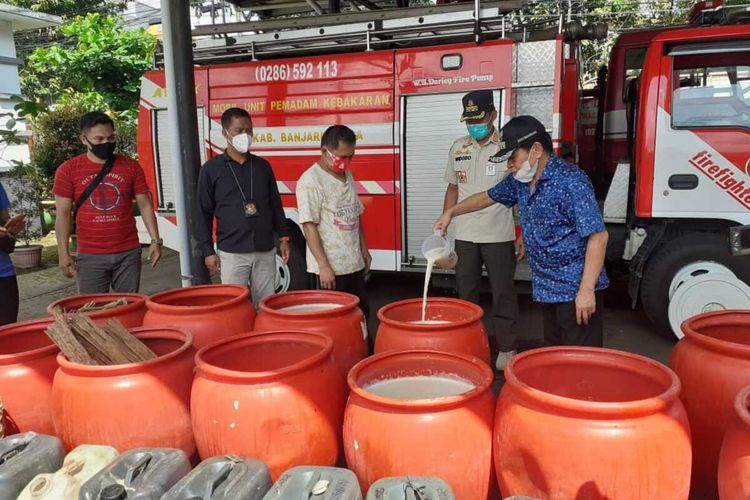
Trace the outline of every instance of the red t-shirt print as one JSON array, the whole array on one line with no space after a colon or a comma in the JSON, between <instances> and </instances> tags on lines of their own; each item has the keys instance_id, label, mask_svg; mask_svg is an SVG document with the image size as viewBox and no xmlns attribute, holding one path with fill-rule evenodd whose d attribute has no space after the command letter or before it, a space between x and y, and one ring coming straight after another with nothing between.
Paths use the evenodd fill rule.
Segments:
<instances>
[{"instance_id":1,"label":"red t-shirt print","mask_svg":"<svg viewBox=\"0 0 750 500\"><path fill-rule=\"evenodd\" d=\"M112 254L132 250L139 247L136 225L132 210L132 201L135 195L149 192L142 169L136 161L126 156L117 155L113 168L79 209L77 216L77 244L79 253L98 254ZM56 171L53 192L56 196L68 198L75 202L94 179L103 166L88 159L85 153L63 163Z\"/></svg>"}]
</instances>

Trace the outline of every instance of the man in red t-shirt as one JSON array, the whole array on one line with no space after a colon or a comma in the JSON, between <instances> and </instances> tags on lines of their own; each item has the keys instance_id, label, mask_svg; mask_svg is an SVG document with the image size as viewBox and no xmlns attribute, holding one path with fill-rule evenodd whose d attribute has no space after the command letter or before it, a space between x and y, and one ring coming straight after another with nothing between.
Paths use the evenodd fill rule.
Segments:
<instances>
[{"instance_id":1,"label":"man in red t-shirt","mask_svg":"<svg viewBox=\"0 0 750 500\"><path fill-rule=\"evenodd\" d=\"M88 151L65 162L57 169L53 190L55 197L57 214L55 227L59 256L59 266L63 274L71 279L76 274L79 293L105 293L109 292L134 293L139 290L141 266L140 259L141 251L131 201L135 198L146 227L152 239L148 253L151 266L155 267L161 255L162 241L159 237L158 228L150 194L142 169L136 161L124 155L115 155L116 141L114 124L110 117L100 112L90 112L81 118L81 139ZM78 254L74 262L69 252L69 242L71 231L71 216L74 206L80 202L76 214L76 227ZM102 170L109 159L115 157L111 169L85 200L79 199Z\"/></svg>"}]
</instances>

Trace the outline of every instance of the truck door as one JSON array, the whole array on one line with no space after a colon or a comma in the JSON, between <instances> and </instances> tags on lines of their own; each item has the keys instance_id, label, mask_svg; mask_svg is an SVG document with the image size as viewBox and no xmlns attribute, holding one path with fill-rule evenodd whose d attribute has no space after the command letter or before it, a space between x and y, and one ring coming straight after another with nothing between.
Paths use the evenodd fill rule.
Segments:
<instances>
[{"instance_id":1,"label":"truck door","mask_svg":"<svg viewBox=\"0 0 750 500\"><path fill-rule=\"evenodd\" d=\"M660 105L657 112L656 137L654 155L653 216L728 220L741 224L750 224L750 40L713 43L696 43L667 46L662 61L662 74L670 77L661 81L670 87L660 94Z\"/></svg>"}]
</instances>

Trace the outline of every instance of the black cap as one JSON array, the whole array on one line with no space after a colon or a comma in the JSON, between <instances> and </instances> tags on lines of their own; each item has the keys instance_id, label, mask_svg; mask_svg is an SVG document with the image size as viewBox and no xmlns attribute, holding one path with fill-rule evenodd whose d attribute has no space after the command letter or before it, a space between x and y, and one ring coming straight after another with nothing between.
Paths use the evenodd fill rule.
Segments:
<instances>
[{"instance_id":1,"label":"black cap","mask_svg":"<svg viewBox=\"0 0 750 500\"><path fill-rule=\"evenodd\" d=\"M463 112L461 117L461 121L482 119L493 112L495 108L493 101L493 93L489 90L479 90L470 92L464 96L462 100L463 106Z\"/></svg>"},{"instance_id":2,"label":"black cap","mask_svg":"<svg viewBox=\"0 0 750 500\"><path fill-rule=\"evenodd\" d=\"M494 163L501 163L507 161L517 148L523 146L530 145L536 142L552 142L542 122L531 116L519 116L513 118L503 126L500 132L500 140L498 152L490 159Z\"/></svg>"}]
</instances>

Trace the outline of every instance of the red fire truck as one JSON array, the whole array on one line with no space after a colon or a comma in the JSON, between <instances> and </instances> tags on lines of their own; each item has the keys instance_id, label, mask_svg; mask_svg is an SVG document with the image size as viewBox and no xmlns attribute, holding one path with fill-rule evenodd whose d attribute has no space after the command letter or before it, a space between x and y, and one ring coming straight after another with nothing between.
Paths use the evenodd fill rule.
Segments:
<instances>
[{"instance_id":1,"label":"red fire truck","mask_svg":"<svg viewBox=\"0 0 750 500\"><path fill-rule=\"evenodd\" d=\"M288 267L279 261L279 291L304 284L304 238L298 224L294 192L298 177L318 158L321 133L332 123L345 123L355 130L359 142L352 169L365 210L364 224L376 271L406 272L424 270L420 246L442 209L446 155L454 139L467 133L459 120L462 94L473 89L493 89L501 125L515 115L533 114L547 126L557 149L581 148L579 159L597 160L576 132L591 127L592 113L605 119L597 126L609 133L623 110L626 128L616 139L632 145L633 159L625 151L610 148L609 156L599 154L599 164L582 166L591 173L608 172L603 211L611 233L610 264L629 272L633 302L640 296L647 314L661 330L679 332L680 319L703 310L732 307L750 308L750 266L742 255L750 245L750 211L750 25L715 25L664 30L646 39L641 72L633 72L628 57L613 54L603 101L619 101L609 115L581 105L583 94L578 86L578 44L556 27L518 24L506 12L508 1L472 8L464 3L382 12L320 17L316 26L306 26L297 18L246 23L232 36L195 39L196 89L202 160L220 152L224 146L219 119L225 109L239 105L254 116L254 152L272 161L290 226L294 229L294 251ZM157 201L160 227L168 246L177 242L167 115L164 71L152 71L143 76L138 143L140 159ZM528 268L519 267L518 279L528 279Z\"/></svg>"}]
</instances>

